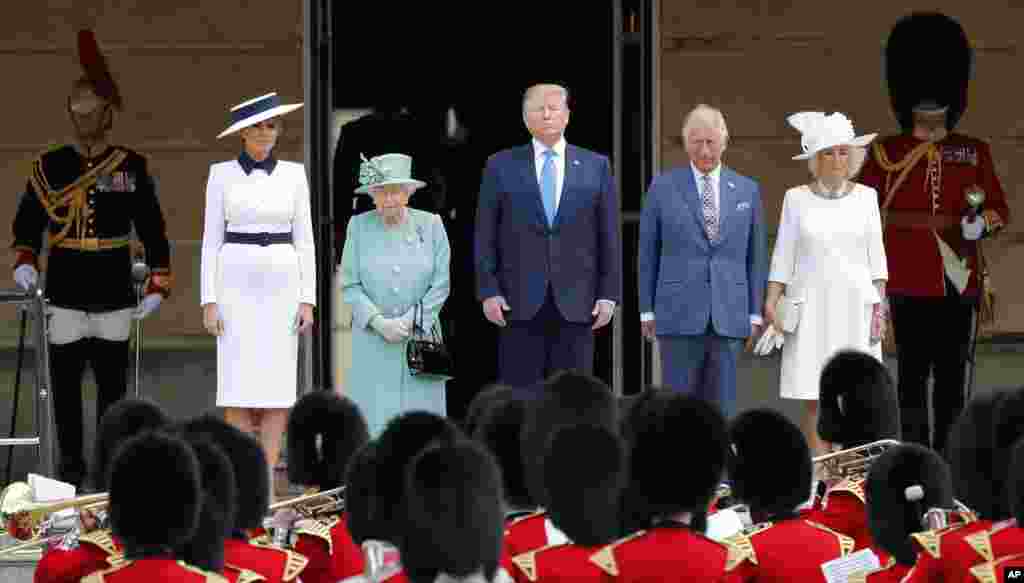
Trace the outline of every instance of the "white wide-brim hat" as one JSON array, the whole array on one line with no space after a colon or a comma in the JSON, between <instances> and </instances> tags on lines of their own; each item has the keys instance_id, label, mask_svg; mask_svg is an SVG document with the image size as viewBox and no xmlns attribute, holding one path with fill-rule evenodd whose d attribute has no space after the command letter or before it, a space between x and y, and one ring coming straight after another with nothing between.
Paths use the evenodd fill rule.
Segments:
<instances>
[{"instance_id":1,"label":"white wide-brim hat","mask_svg":"<svg viewBox=\"0 0 1024 583\"><path fill-rule=\"evenodd\" d=\"M793 157L793 160L806 160L815 156L818 152L837 146L865 147L878 136L877 132L856 137L852 123L844 114L837 112L827 115L822 112L799 112L788 117L787 121L802 134L801 139L802 154Z\"/></svg>"},{"instance_id":2,"label":"white wide-brim hat","mask_svg":"<svg viewBox=\"0 0 1024 583\"><path fill-rule=\"evenodd\" d=\"M359 179L360 185L354 192L358 194L368 194L371 188L392 185L412 185L420 188L427 186L425 182L412 178L412 167L413 159L408 155L397 153L390 153L374 157L368 160L362 155Z\"/></svg>"},{"instance_id":3,"label":"white wide-brim hat","mask_svg":"<svg viewBox=\"0 0 1024 583\"><path fill-rule=\"evenodd\" d=\"M231 116L231 125L217 136L218 139L237 132L242 129L256 124L262 121L289 113L302 107L304 103L290 104L281 104L280 99L276 93L270 93L237 105L230 110Z\"/></svg>"}]
</instances>

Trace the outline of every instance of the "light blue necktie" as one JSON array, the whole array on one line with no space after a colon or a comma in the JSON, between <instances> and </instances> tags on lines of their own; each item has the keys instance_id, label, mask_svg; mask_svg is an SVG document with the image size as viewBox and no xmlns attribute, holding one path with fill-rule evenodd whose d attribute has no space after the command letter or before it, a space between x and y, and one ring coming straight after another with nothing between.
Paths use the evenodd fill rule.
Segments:
<instances>
[{"instance_id":1,"label":"light blue necktie","mask_svg":"<svg viewBox=\"0 0 1024 583\"><path fill-rule=\"evenodd\" d=\"M542 169L541 178L541 189L543 202L549 226L553 225L556 212L556 172L554 158L557 154L552 150L544 151L545 161Z\"/></svg>"}]
</instances>

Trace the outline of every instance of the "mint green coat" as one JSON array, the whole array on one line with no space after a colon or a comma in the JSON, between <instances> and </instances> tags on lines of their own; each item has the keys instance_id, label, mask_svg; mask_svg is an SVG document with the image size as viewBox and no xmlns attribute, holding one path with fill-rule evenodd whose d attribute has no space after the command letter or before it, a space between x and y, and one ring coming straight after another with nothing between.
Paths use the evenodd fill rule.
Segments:
<instances>
[{"instance_id":1,"label":"mint green coat","mask_svg":"<svg viewBox=\"0 0 1024 583\"><path fill-rule=\"evenodd\" d=\"M356 403L366 417L372 438L376 438L389 420L400 413L415 410L425 410L444 416L446 412L444 381L411 376L406 361L406 342L387 343L368 323L377 313L387 318L401 317L412 323L414 306L422 302L426 330L433 326L450 291L450 246L441 218L429 212L408 208L406 221L398 227L386 228L374 209L350 218L340 269L340 282L343 300L352 306L351 366L342 392Z\"/></svg>"}]
</instances>

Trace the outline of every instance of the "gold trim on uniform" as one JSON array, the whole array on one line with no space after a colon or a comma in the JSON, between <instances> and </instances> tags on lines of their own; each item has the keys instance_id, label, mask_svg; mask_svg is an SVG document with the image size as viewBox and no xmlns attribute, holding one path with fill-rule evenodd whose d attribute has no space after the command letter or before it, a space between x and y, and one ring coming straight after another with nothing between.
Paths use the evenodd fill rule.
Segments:
<instances>
[{"instance_id":1,"label":"gold trim on uniform","mask_svg":"<svg viewBox=\"0 0 1024 583\"><path fill-rule=\"evenodd\" d=\"M88 543L97 547L109 555L122 554L117 549L109 530L105 529L99 529L80 536L79 543Z\"/></svg>"},{"instance_id":2,"label":"gold trim on uniform","mask_svg":"<svg viewBox=\"0 0 1024 583\"><path fill-rule=\"evenodd\" d=\"M836 536L839 542L841 550L841 556L845 557L852 552L855 546L855 542L853 538L838 532L818 523L811 521L804 521L808 524L823 531L827 532Z\"/></svg>"},{"instance_id":3,"label":"gold trim on uniform","mask_svg":"<svg viewBox=\"0 0 1024 583\"><path fill-rule=\"evenodd\" d=\"M298 535L305 535L321 539L327 544L328 550L328 554L333 554L333 542L331 534L332 529L340 522L340 518L336 517L329 522L313 519L305 519L300 522L298 527L294 532Z\"/></svg>"},{"instance_id":4,"label":"gold trim on uniform","mask_svg":"<svg viewBox=\"0 0 1024 583\"><path fill-rule=\"evenodd\" d=\"M615 576L619 575L617 564L614 555L614 549L618 546L626 542L639 537L648 531L641 530L624 537L607 545L589 558L590 562L596 565L610 575Z\"/></svg>"},{"instance_id":5,"label":"gold trim on uniform","mask_svg":"<svg viewBox=\"0 0 1024 583\"><path fill-rule=\"evenodd\" d=\"M976 565L970 568L969 571L977 580L983 583L996 583L1000 580L997 577L998 568L1004 563L1012 561L1018 561L1024 559L1024 553L1011 555L1002 557L994 561L990 561Z\"/></svg>"},{"instance_id":6,"label":"gold trim on uniform","mask_svg":"<svg viewBox=\"0 0 1024 583\"><path fill-rule=\"evenodd\" d=\"M530 581L537 581L536 554L549 549L561 547L571 543L566 542L548 545L535 550L512 557L511 560L517 567L519 567Z\"/></svg>"},{"instance_id":7,"label":"gold trim on uniform","mask_svg":"<svg viewBox=\"0 0 1024 583\"><path fill-rule=\"evenodd\" d=\"M122 237L103 239L92 237L94 238L64 239L55 244L56 247L84 251L105 251L129 246L130 242L130 237Z\"/></svg>"}]
</instances>

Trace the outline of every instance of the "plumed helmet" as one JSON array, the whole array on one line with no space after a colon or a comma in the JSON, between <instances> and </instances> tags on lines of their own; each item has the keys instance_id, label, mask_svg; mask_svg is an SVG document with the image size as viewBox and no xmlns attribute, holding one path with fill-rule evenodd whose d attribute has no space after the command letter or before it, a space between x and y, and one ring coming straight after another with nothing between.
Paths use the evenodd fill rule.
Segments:
<instances>
[{"instance_id":1,"label":"plumed helmet","mask_svg":"<svg viewBox=\"0 0 1024 583\"><path fill-rule=\"evenodd\" d=\"M349 399L331 391L318 390L306 394L296 402L289 415L287 435L288 469L289 479L292 483L318 487L321 491L343 486L347 466L352 456L370 440L366 420L356 404Z\"/></svg>"},{"instance_id":2,"label":"plumed helmet","mask_svg":"<svg viewBox=\"0 0 1024 583\"><path fill-rule=\"evenodd\" d=\"M97 96L101 97L113 106L119 110L123 108L123 102L117 85L109 69L105 58L100 49L93 31L89 30L83 30L78 33L78 48L80 64L84 72L83 82L88 82L93 88Z\"/></svg>"},{"instance_id":3,"label":"plumed helmet","mask_svg":"<svg viewBox=\"0 0 1024 583\"><path fill-rule=\"evenodd\" d=\"M924 514L931 508L949 509L953 507L953 497L951 471L947 463L934 450L915 444L903 444L889 449L872 463L866 482L868 524L873 540L902 564L913 565L916 560L916 551L909 538L912 533L927 529L923 524Z\"/></svg>"},{"instance_id":4,"label":"plumed helmet","mask_svg":"<svg viewBox=\"0 0 1024 583\"><path fill-rule=\"evenodd\" d=\"M873 355L853 350L845 350L837 353L826 363L822 371L820 382L818 433L822 439L848 448L883 439L899 439L900 428L898 399L892 378L885 366Z\"/></svg>"}]
</instances>

